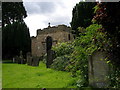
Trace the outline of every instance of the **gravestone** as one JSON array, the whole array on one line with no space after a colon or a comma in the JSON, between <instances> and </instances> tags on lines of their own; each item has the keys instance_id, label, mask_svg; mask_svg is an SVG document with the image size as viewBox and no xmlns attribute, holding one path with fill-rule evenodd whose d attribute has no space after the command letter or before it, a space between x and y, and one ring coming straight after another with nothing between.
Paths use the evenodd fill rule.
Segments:
<instances>
[{"instance_id":1,"label":"gravestone","mask_svg":"<svg viewBox=\"0 0 120 90\"><path fill-rule=\"evenodd\" d=\"M15 63L15 57L13 57L13 63Z\"/></svg>"},{"instance_id":2,"label":"gravestone","mask_svg":"<svg viewBox=\"0 0 120 90\"><path fill-rule=\"evenodd\" d=\"M89 85L94 86L92 87L103 88L108 87L109 83L108 85L109 81L108 78L105 76L107 76L109 72L109 68L108 63L107 65L105 58L106 60L107 53L103 51L96 51L89 57L88 61L89 59Z\"/></svg>"},{"instance_id":3,"label":"gravestone","mask_svg":"<svg viewBox=\"0 0 120 90\"><path fill-rule=\"evenodd\" d=\"M33 58L32 65L33 66L39 66L39 58L34 56Z\"/></svg>"},{"instance_id":4,"label":"gravestone","mask_svg":"<svg viewBox=\"0 0 120 90\"><path fill-rule=\"evenodd\" d=\"M46 67L49 68L51 67L49 66L53 63L53 59L55 59L55 52L53 50L49 50L48 49L47 54Z\"/></svg>"},{"instance_id":5,"label":"gravestone","mask_svg":"<svg viewBox=\"0 0 120 90\"><path fill-rule=\"evenodd\" d=\"M27 64L31 66L32 66L32 62L33 62L32 56L30 52L28 52L27 55Z\"/></svg>"},{"instance_id":6,"label":"gravestone","mask_svg":"<svg viewBox=\"0 0 120 90\"><path fill-rule=\"evenodd\" d=\"M52 37L48 36L46 39L46 50L47 54L46 63L46 67L49 68L51 67L49 66L53 63L53 59L55 58L55 53L52 49L51 51L53 41Z\"/></svg>"},{"instance_id":7,"label":"gravestone","mask_svg":"<svg viewBox=\"0 0 120 90\"><path fill-rule=\"evenodd\" d=\"M25 63L25 59L23 58L22 51L20 51L20 55L18 60L20 61L17 63L21 64L24 64Z\"/></svg>"}]
</instances>

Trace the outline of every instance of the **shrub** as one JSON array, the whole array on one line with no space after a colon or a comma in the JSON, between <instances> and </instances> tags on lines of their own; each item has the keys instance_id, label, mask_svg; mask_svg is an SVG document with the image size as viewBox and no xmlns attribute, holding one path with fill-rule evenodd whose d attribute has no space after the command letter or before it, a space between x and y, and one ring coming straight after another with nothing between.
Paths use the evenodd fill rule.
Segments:
<instances>
[{"instance_id":1,"label":"shrub","mask_svg":"<svg viewBox=\"0 0 120 90\"><path fill-rule=\"evenodd\" d=\"M63 43L58 43L57 45L52 47L52 50L54 50L56 54L56 58L57 57L65 55L72 53L74 47L72 43L68 42L61 42Z\"/></svg>"},{"instance_id":2,"label":"shrub","mask_svg":"<svg viewBox=\"0 0 120 90\"><path fill-rule=\"evenodd\" d=\"M63 55L65 56L56 57L58 58L54 59L53 64L52 63L51 68L58 70L65 71L65 67L67 66L70 59L68 55Z\"/></svg>"},{"instance_id":3,"label":"shrub","mask_svg":"<svg viewBox=\"0 0 120 90\"><path fill-rule=\"evenodd\" d=\"M54 50L56 54L56 57L53 61L53 65L52 63L51 68L58 70L65 71L65 68L68 64L70 59L70 55L73 51L74 47L72 43L68 42L61 42L63 43L58 43L57 45L52 47L52 50Z\"/></svg>"},{"instance_id":4,"label":"shrub","mask_svg":"<svg viewBox=\"0 0 120 90\"><path fill-rule=\"evenodd\" d=\"M104 49L103 46L104 42L103 41L107 40L103 37L105 37L105 34L101 32L98 31L99 28L101 28L101 25L93 24L86 28L85 32L82 33L80 37L76 37L78 38L74 41L74 47L75 45L73 53L71 54L71 58L67 67L66 68L67 71L71 71L72 72L72 76L77 77L75 76L79 77L81 78L76 82L76 83L78 87L83 87L88 86L88 56L92 54L95 50L100 49Z\"/></svg>"},{"instance_id":5,"label":"shrub","mask_svg":"<svg viewBox=\"0 0 120 90\"><path fill-rule=\"evenodd\" d=\"M72 76L75 77L79 77L78 81L76 81L76 85L79 87L84 87L88 86L88 56L92 54L95 50L100 49L107 49L107 45L108 46L110 42L106 39L106 34L100 31L101 25L95 24L93 24L91 25L85 29L81 28L77 28L81 30L80 35L80 37L78 37L73 41L75 42L69 43L63 43L56 45L58 46L53 47L53 49L56 53L57 57L54 61L53 65L52 63L52 68L54 68L58 70L64 70L72 72Z\"/></svg>"}]
</instances>

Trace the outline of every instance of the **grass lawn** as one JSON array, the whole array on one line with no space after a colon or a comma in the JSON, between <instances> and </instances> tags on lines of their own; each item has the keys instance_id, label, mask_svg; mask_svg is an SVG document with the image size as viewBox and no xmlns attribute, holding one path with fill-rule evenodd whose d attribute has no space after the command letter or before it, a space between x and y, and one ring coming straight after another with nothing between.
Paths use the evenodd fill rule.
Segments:
<instances>
[{"instance_id":1,"label":"grass lawn","mask_svg":"<svg viewBox=\"0 0 120 90\"><path fill-rule=\"evenodd\" d=\"M23 64L19 64L7 63L3 63L2 66L2 87L5 88L74 88L77 86L74 86L75 80L77 80L77 78L72 78L70 73L67 72L57 71L51 69L47 69L44 63L40 62L39 67L34 67Z\"/></svg>"}]
</instances>

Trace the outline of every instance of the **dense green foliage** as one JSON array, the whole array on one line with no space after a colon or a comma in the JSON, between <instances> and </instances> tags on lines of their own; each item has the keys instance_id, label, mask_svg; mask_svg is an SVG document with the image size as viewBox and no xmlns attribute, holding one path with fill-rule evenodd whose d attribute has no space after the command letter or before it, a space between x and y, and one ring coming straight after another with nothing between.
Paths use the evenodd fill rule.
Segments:
<instances>
[{"instance_id":1,"label":"dense green foliage","mask_svg":"<svg viewBox=\"0 0 120 90\"><path fill-rule=\"evenodd\" d=\"M74 29L73 33L77 35L78 37L79 33L77 29L78 27L82 27L86 28L87 27L91 24L92 24L91 20L92 20L94 13L93 14L94 10L93 7L97 4L94 2L79 2L79 4L75 4L77 5L73 8L72 14L72 18L71 25L73 31Z\"/></svg>"},{"instance_id":2,"label":"dense green foliage","mask_svg":"<svg viewBox=\"0 0 120 90\"><path fill-rule=\"evenodd\" d=\"M26 16L27 18L27 15L25 9L23 5L23 2L2 2L2 27L3 27L7 24L11 24L17 21L22 22L23 22L23 20Z\"/></svg>"},{"instance_id":3,"label":"dense green foliage","mask_svg":"<svg viewBox=\"0 0 120 90\"><path fill-rule=\"evenodd\" d=\"M72 72L72 76L75 77L79 77L79 80L77 80L76 85L79 87L83 87L88 86L88 56L92 54L95 50L102 49L103 49L103 42L104 44L103 40L105 40L106 35L103 33L98 31L99 28L101 28L101 25L100 25L95 24L91 25L85 29L81 30L85 32L81 33L80 32L81 36L77 38L70 44L73 47L71 48L70 49L69 44L65 43L64 44L65 45L64 48L62 46L63 44L60 44L55 47L52 48L56 51L57 57L54 61L52 65L52 68L59 70L63 70ZM69 51L70 53L66 52ZM80 28L79 28L77 29L82 29Z\"/></svg>"},{"instance_id":4,"label":"dense green foliage","mask_svg":"<svg viewBox=\"0 0 120 90\"><path fill-rule=\"evenodd\" d=\"M28 51L29 52L30 52L31 44L29 30L24 21L23 20L27 15L25 9L23 5L23 2L3 2L2 5L2 28L3 26L2 31L2 37L3 35L2 39L3 43L2 41L2 53L3 51L2 55L3 59L8 58L6 59L10 58L8 59L15 57L13 56L19 55L20 51L23 51L24 57Z\"/></svg>"},{"instance_id":5,"label":"dense green foliage","mask_svg":"<svg viewBox=\"0 0 120 90\"><path fill-rule=\"evenodd\" d=\"M67 55L63 55L63 56L58 57L53 60L53 65L52 63L51 68L58 70L65 71L66 71L65 67L66 69L66 66L68 66L70 58L71 57Z\"/></svg>"},{"instance_id":6,"label":"dense green foliage","mask_svg":"<svg viewBox=\"0 0 120 90\"><path fill-rule=\"evenodd\" d=\"M5 27L3 29L3 35L2 42L3 40L2 45L3 48L2 49L3 54L3 58L10 58L12 57L20 54L20 51L23 51L23 55L25 56L27 52L30 52L31 44L30 35L29 30L24 22L23 23L17 22L14 23L10 25L9 24Z\"/></svg>"},{"instance_id":7,"label":"dense green foliage","mask_svg":"<svg viewBox=\"0 0 120 90\"><path fill-rule=\"evenodd\" d=\"M70 59L70 54L73 52L74 46L73 44L69 42L70 43L68 43L62 42L64 43L59 43L55 46L52 47L52 50L54 50L56 54L56 58L54 60L52 66L51 64L51 68L53 68L57 70L67 71L65 69L65 68L68 64Z\"/></svg>"},{"instance_id":8,"label":"dense green foliage","mask_svg":"<svg viewBox=\"0 0 120 90\"><path fill-rule=\"evenodd\" d=\"M106 33L107 38L107 42L108 40L112 43L109 43L105 42L109 45L106 46L108 46L107 48L109 49L105 49L109 52L109 55L108 55L110 58L111 66L113 70L110 75L111 85L113 87L120 88L120 71L119 73L120 69L120 17L119 19L120 15L120 11L119 13L120 7L120 2L115 2L117 3L99 3L96 5L96 9L95 11L96 15L94 16L93 21L97 23L102 24L102 26L101 31L105 33Z\"/></svg>"},{"instance_id":9,"label":"dense green foliage","mask_svg":"<svg viewBox=\"0 0 120 90\"><path fill-rule=\"evenodd\" d=\"M79 87L88 86L88 59L89 55L91 55L94 51L99 49L101 48L101 44L99 43L104 39L104 35L102 32L101 35L98 31L98 30L101 26L96 24L92 24L94 25L89 25L91 26L87 27L85 33L76 39L74 43L75 44L74 51L71 55L71 59L69 63L71 63L65 68L68 70L72 72L73 76L79 76L80 78L77 82L77 86ZM96 37L96 40L93 38Z\"/></svg>"},{"instance_id":10,"label":"dense green foliage","mask_svg":"<svg viewBox=\"0 0 120 90\"><path fill-rule=\"evenodd\" d=\"M72 53L74 47L72 43L68 42L67 43L65 42L61 43L59 43L55 46L52 47L52 48L55 52L56 53L56 57L63 56L63 55Z\"/></svg>"},{"instance_id":11,"label":"dense green foliage","mask_svg":"<svg viewBox=\"0 0 120 90\"><path fill-rule=\"evenodd\" d=\"M57 71L50 69L46 68L45 64L44 64L41 62L40 61L39 67L33 67L25 65L16 64L8 63L3 63L2 67L3 71L2 76L3 80L2 78L2 88L75 88L76 86L75 87L74 82L78 79L76 78L72 78L70 74L71 73L61 71Z\"/></svg>"},{"instance_id":12,"label":"dense green foliage","mask_svg":"<svg viewBox=\"0 0 120 90\"><path fill-rule=\"evenodd\" d=\"M120 53L120 17L119 19L120 15L120 11L119 13L120 7L120 3L100 3L95 7L97 7L96 10L96 14L93 19L95 21L100 24L102 24L102 27L104 28L100 29L104 32L108 32L106 34L108 38L109 39L110 39L112 43L111 42L111 47L109 47L111 55L113 59L112 62L118 66L119 68L120 61L119 63Z\"/></svg>"}]
</instances>

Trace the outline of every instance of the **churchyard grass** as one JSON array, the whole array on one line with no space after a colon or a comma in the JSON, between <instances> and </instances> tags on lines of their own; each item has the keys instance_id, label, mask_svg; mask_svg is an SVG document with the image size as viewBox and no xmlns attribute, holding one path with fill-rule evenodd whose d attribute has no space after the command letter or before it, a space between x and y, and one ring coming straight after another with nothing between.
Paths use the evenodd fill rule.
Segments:
<instances>
[{"instance_id":1,"label":"churchyard grass","mask_svg":"<svg viewBox=\"0 0 120 90\"><path fill-rule=\"evenodd\" d=\"M2 66L2 87L5 88L74 88L76 87L74 83L75 83L75 81L79 78L73 78L71 77L71 73L67 72L59 71L54 71L56 70L46 68L45 64L42 62L40 62L39 67L37 67L29 66L25 64L21 64L7 63L3 63Z\"/></svg>"}]
</instances>

